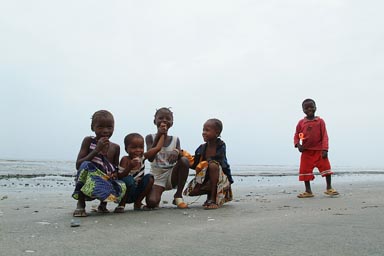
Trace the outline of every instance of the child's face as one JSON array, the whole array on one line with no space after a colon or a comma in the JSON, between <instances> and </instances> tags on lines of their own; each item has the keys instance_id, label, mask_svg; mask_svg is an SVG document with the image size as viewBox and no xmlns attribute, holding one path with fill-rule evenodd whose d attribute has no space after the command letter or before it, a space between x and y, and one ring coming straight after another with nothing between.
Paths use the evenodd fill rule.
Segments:
<instances>
[{"instance_id":1,"label":"child's face","mask_svg":"<svg viewBox=\"0 0 384 256\"><path fill-rule=\"evenodd\" d=\"M302 107L303 108L303 112L307 115L308 118L313 118L315 114L316 110L316 106L314 102L310 101L306 102L305 102Z\"/></svg>"},{"instance_id":2,"label":"child's face","mask_svg":"<svg viewBox=\"0 0 384 256\"><path fill-rule=\"evenodd\" d=\"M165 123L168 130L173 124L173 115L167 111L159 111L156 115L154 121L155 125L159 128L162 123Z\"/></svg>"},{"instance_id":3,"label":"child's face","mask_svg":"<svg viewBox=\"0 0 384 256\"><path fill-rule=\"evenodd\" d=\"M103 137L107 137L109 138L113 135L114 129L114 119L110 117L98 117L94 122L92 129L95 132L97 140L98 139Z\"/></svg>"},{"instance_id":4,"label":"child's face","mask_svg":"<svg viewBox=\"0 0 384 256\"><path fill-rule=\"evenodd\" d=\"M204 123L202 135L205 142L216 140L219 135L219 134L213 122L209 121L208 121Z\"/></svg>"},{"instance_id":5,"label":"child's face","mask_svg":"<svg viewBox=\"0 0 384 256\"><path fill-rule=\"evenodd\" d=\"M144 153L144 142L143 138L136 137L132 139L125 149L131 159L138 157L142 157Z\"/></svg>"}]
</instances>

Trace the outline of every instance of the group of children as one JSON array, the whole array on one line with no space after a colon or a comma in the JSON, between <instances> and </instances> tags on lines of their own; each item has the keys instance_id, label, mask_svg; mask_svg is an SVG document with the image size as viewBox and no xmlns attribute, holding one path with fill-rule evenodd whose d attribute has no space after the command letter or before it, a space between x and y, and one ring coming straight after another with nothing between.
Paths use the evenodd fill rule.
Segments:
<instances>
[{"instance_id":1,"label":"group of children","mask_svg":"<svg viewBox=\"0 0 384 256\"><path fill-rule=\"evenodd\" d=\"M103 213L108 213L107 202L119 203L113 212L118 213L123 213L126 203L134 203L134 210L149 210L158 208L163 192L167 190L176 189L174 196L173 204L182 209L189 208L183 199L183 194L190 196L207 194L207 199L203 206L207 209L217 209L224 203L232 200L231 182L233 183L231 172L226 156L225 143L219 138L223 127L221 121L217 119L210 119L205 122L202 135L205 142L196 151L194 156L181 149L179 137L168 134L169 129L173 126L173 112L168 108L160 108L155 112L154 121L158 132L145 136L146 152L144 148L144 137L137 133L129 133L124 140L125 151L128 153L119 160L120 152L120 146L109 140L113 134L114 128L114 119L112 114L105 110L96 111L92 117L91 129L96 136L88 136L83 139L76 163L77 172L75 189L72 197L77 200L77 207L73 213L74 217L86 217L85 202L96 199L101 201L96 211ZM190 168L196 170L196 177L190 182L184 191L184 187L187 180ZM150 173L146 174L144 170L146 160L150 161ZM145 198L146 204L141 203Z\"/></svg>"},{"instance_id":2,"label":"group of children","mask_svg":"<svg viewBox=\"0 0 384 256\"><path fill-rule=\"evenodd\" d=\"M118 213L123 213L127 203L134 203L134 210L149 210L158 208L163 192L167 190L176 189L173 200L173 204L182 209L188 208L182 196L194 196L207 195L207 199L202 206L206 209L217 209L227 202L232 200L232 194L231 185L233 181L231 170L226 157L226 144L220 137L223 127L222 121L215 118L207 120L204 124L202 135L204 142L198 147L193 155L181 149L179 137L168 134L169 129L173 126L173 112L168 108L160 108L155 112L154 123L157 128L156 133L144 137L137 133L129 133L124 140L125 151L128 153L120 159L120 146L109 140L113 134L114 128L114 119L112 114L105 110L96 111L92 117L91 129L96 135L84 137L76 162L77 175L75 189L71 197L77 200L77 207L73 213L75 217L86 217L85 202L96 199L101 201L96 211L103 213L108 213L107 202L119 203L113 212ZM330 195L338 195L337 191L331 187L331 168L328 158L328 137L324 121L319 117L315 116L316 106L315 101L307 98L302 104L303 112L307 115L297 125L294 137L294 144L301 153L299 180L305 182L305 192L299 194L298 198L308 198L314 196L309 183L314 179L313 170L317 166L322 176L326 176L327 188L325 194ZM184 189L190 169L194 169L197 173ZM145 174L145 160L150 162L150 172ZM147 151L143 150L146 143ZM141 203L145 199L146 204Z\"/></svg>"}]
</instances>

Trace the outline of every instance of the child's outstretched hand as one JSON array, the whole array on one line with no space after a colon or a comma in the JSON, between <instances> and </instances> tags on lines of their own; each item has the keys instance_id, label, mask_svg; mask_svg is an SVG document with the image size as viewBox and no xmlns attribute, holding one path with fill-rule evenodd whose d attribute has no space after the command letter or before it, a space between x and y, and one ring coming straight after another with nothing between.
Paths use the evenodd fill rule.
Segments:
<instances>
[{"instance_id":1,"label":"child's outstretched hand","mask_svg":"<svg viewBox=\"0 0 384 256\"><path fill-rule=\"evenodd\" d=\"M325 159L328 157L328 151L327 150L323 150L322 153L322 158Z\"/></svg>"}]
</instances>

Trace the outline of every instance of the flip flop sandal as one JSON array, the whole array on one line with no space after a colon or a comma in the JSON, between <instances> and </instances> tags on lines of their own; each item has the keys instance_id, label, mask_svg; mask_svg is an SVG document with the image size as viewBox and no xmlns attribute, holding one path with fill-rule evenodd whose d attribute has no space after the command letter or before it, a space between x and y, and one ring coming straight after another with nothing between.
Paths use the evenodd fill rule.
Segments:
<instances>
[{"instance_id":1,"label":"flip flop sandal","mask_svg":"<svg viewBox=\"0 0 384 256\"><path fill-rule=\"evenodd\" d=\"M183 200L183 198L174 198L173 203L173 204L177 206L177 208L182 209L187 209L188 207L188 206Z\"/></svg>"},{"instance_id":2,"label":"flip flop sandal","mask_svg":"<svg viewBox=\"0 0 384 256\"><path fill-rule=\"evenodd\" d=\"M300 193L300 194L296 196L299 198L309 198L314 197L314 194L313 193L303 192L304 193Z\"/></svg>"},{"instance_id":3,"label":"flip flop sandal","mask_svg":"<svg viewBox=\"0 0 384 256\"><path fill-rule=\"evenodd\" d=\"M204 209L209 210L219 209L218 208L220 207L212 200L207 200L206 205L205 204Z\"/></svg>"},{"instance_id":4,"label":"flip flop sandal","mask_svg":"<svg viewBox=\"0 0 384 256\"><path fill-rule=\"evenodd\" d=\"M137 211L150 211L155 209L156 208L151 208L143 204L141 205L139 206L141 207L134 207L134 210Z\"/></svg>"},{"instance_id":5,"label":"flip flop sandal","mask_svg":"<svg viewBox=\"0 0 384 256\"><path fill-rule=\"evenodd\" d=\"M339 195L339 191L338 193L335 189L331 188L333 189L327 189L324 193L324 194L332 196Z\"/></svg>"},{"instance_id":6,"label":"flip flop sandal","mask_svg":"<svg viewBox=\"0 0 384 256\"><path fill-rule=\"evenodd\" d=\"M87 217L87 214L84 208L77 208L73 213L73 217Z\"/></svg>"},{"instance_id":7,"label":"flip flop sandal","mask_svg":"<svg viewBox=\"0 0 384 256\"><path fill-rule=\"evenodd\" d=\"M99 205L97 209L97 212L100 213L109 213L110 212L106 207L102 206Z\"/></svg>"},{"instance_id":8,"label":"flip flop sandal","mask_svg":"<svg viewBox=\"0 0 384 256\"><path fill-rule=\"evenodd\" d=\"M124 211L125 207L123 206L117 206L114 211L114 213L124 213Z\"/></svg>"}]
</instances>

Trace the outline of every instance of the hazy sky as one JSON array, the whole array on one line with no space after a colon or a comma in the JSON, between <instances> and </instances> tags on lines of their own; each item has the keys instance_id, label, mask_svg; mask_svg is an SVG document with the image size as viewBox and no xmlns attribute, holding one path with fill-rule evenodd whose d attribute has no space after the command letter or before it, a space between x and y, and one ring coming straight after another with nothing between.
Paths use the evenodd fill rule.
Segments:
<instances>
[{"instance_id":1,"label":"hazy sky","mask_svg":"<svg viewBox=\"0 0 384 256\"><path fill-rule=\"evenodd\" d=\"M99 109L108 109L115 116L115 132L111 140L121 145L124 154L123 138L129 132L140 132L143 136L156 131L153 116L156 108L171 107L174 113L174 124L169 133L180 137L182 148L193 152L202 141L202 125L208 119L214 117L221 119L224 125L222 136L227 145L227 154L230 164L298 164L300 155L293 146L293 134L298 120L304 116L301 109L301 101L309 96L317 101L317 114L325 119L330 139L329 157L332 165L364 167L383 167L384 123L383 117L384 73L384 1L322 0L273 0L247 1L243 0L145 1L90 1L13 0L0 2L0 60L1 110L0 159L34 159L75 160L83 137L92 134L90 127L90 116Z\"/></svg>"}]
</instances>

